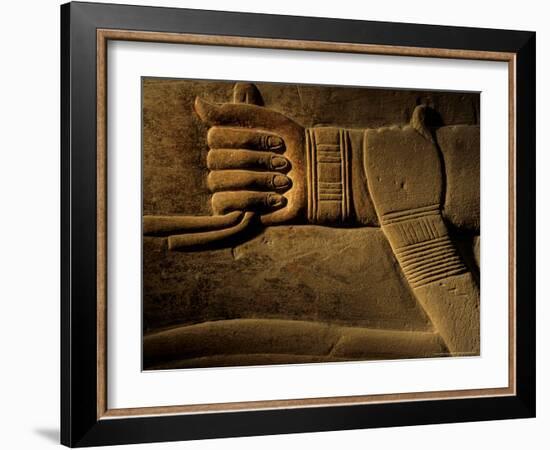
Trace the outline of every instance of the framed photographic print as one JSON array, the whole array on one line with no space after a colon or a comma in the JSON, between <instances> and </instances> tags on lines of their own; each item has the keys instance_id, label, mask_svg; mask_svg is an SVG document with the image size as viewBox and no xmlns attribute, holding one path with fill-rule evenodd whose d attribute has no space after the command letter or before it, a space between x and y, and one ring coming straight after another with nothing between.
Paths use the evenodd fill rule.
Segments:
<instances>
[{"instance_id":1,"label":"framed photographic print","mask_svg":"<svg viewBox=\"0 0 550 450\"><path fill-rule=\"evenodd\" d=\"M62 5L62 198L62 444L84 446L532 417L535 413L535 33L528 32L84 3Z\"/></svg>"}]
</instances>

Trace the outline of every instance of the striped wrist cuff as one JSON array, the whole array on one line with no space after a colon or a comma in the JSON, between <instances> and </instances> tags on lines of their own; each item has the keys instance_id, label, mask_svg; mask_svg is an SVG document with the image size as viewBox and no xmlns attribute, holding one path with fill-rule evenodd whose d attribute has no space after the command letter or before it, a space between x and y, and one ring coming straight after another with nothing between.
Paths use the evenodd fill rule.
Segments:
<instances>
[{"instance_id":1,"label":"striped wrist cuff","mask_svg":"<svg viewBox=\"0 0 550 450\"><path fill-rule=\"evenodd\" d=\"M347 222L351 214L351 183L350 178L351 170L351 145L348 131L343 129L327 127L306 129L307 178L308 192L308 219L310 223L327 225Z\"/></svg>"}]
</instances>

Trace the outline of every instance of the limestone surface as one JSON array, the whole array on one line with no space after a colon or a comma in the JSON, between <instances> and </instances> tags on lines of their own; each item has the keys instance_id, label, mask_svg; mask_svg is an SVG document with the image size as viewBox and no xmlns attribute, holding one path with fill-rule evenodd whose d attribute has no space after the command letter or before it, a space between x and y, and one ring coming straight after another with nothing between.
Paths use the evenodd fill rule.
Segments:
<instances>
[{"instance_id":1,"label":"limestone surface","mask_svg":"<svg viewBox=\"0 0 550 450\"><path fill-rule=\"evenodd\" d=\"M338 362L342 361L478 355L479 351L479 222L479 95L471 93L265 83L143 78L143 275L143 366L144 370L249 365Z\"/></svg>"}]
</instances>

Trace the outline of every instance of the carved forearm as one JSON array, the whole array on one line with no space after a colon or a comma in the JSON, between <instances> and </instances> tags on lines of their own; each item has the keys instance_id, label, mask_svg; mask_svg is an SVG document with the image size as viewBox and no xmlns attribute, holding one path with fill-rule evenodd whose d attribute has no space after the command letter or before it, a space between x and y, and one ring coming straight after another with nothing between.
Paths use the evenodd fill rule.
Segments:
<instances>
[{"instance_id":1,"label":"carved forearm","mask_svg":"<svg viewBox=\"0 0 550 450\"><path fill-rule=\"evenodd\" d=\"M365 163L368 184L382 229L411 288L452 353L467 355L479 353L479 290L475 281L465 265L449 235L448 227L442 216L442 207L444 196L445 175L436 145L412 127L369 130L365 132Z\"/></svg>"},{"instance_id":2,"label":"carved forearm","mask_svg":"<svg viewBox=\"0 0 550 450\"><path fill-rule=\"evenodd\" d=\"M402 270L412 289L452 353L456 355L470 355L479 353L479 290L477 284L465 265L450 238L447 227L437 207L410 209L405 212L388 213L382 219L382 227Z\"/></svg>"},{"instance_id":3,"label":"carved forearm","mask_svg":"<svg viewBox=\"0 0 550 450\"><path fill-rule=\"evenodd\" d=\"M306 130L307 179L308 193L308 222L331 226L339 226L352 224L372 226L380 226L369 190L367 176L365 139L366 133L379 133L378 129L365 130L361 129L344 129L333 127L320 127ZM479 126L464 126L441 127L434 132L435 145L442 160L441 170L443 171L442 184L437 201L441 206L441 213L447 222L454 227L479 233ZM395 164L407 163L407 142L403 140L403 151L395 155ZM418 175L425 177L435 176L429 172ZM393 127L394 132L398 132L402 128ZM393 189L397 186L387 186L387 189Z\"/></svg>"},{"instance_id":4,"label":"carved forearm","mask_svg":"<svg viewBox=\"0 0 550 450\"><path fill-rule=\"evenodd\" d=\"M437 129L434 134L437 145L443 160L443 168L445 175L445 188L442 212L446 221L454 227L462 230L466 230L476 233L480 232L480 126L461 125L459 126L448 126Z\"/></svg>"}]
</instances>

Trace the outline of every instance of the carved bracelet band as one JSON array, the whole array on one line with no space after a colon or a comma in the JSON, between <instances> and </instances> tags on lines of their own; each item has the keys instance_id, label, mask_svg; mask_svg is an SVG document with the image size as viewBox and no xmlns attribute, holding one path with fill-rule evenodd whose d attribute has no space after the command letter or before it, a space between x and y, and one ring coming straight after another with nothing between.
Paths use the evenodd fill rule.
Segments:
<instances>
[{"instance_id":1,"label":"carved bracelet band","mask_svg":"<svg viewBox=\"0 0 550 450\"><path fill-rule=\"evenodd\" d=\"M350 171L351 161L351 149L350 138L347 130L329 127L311 128L306 130L308 202L308 219L309 223L329 225L333 223L341 224L349 219L351 207Z\"/></svg>"}]
</instances>

